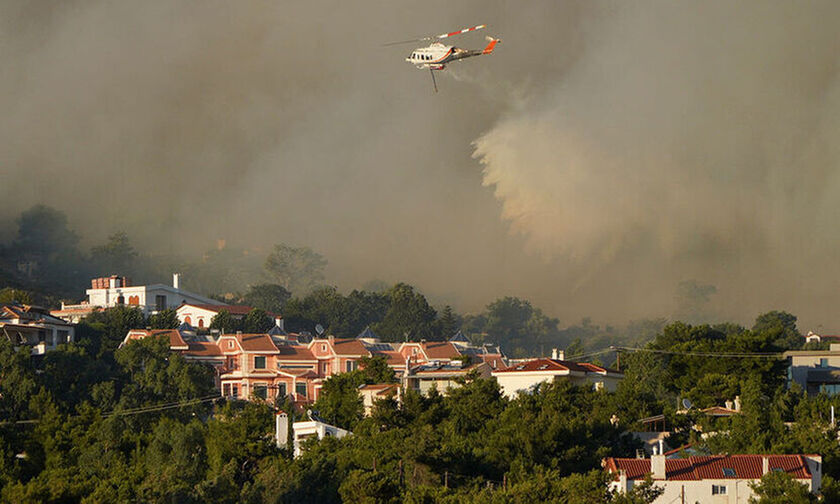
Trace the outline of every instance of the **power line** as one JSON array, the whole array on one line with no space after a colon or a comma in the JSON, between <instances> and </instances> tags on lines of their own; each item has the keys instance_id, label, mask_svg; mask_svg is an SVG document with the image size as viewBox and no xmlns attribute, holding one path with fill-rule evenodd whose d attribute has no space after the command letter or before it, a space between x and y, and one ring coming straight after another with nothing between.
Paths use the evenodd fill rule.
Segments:
<instances>
[{"instance_id":1,"label":"power line","mask_svg":"<svg viewBox=\"0 0 840 504\"><path fill-rule=\"evenodd\" d=\"M119 416L126 416L152 412L162 411L170 409L174 409L214 401L223 396L219 395L211 395L177 402L166 403L123 410L115 410L101 414L103 418ZM10 422L0 422L0 425L5 424L34 424L40 421L37 419L29 419L27 420L21 420ZM72 415L67 418L79 418L83 415Z\"/></svg>"},{"instance_id":2,"label":"power line","mask_svg":"<svg viewBox=\"0 0 840 504\"><path fill-rule=\"evenodd\" d=\"M631 347L622 347L614 346L609 350L616 351L645 352L672 355L681 355L707 357L732 358L783 358L785 354L776 352L711 352L674 351Z\"/></svg>"}]
</instances>

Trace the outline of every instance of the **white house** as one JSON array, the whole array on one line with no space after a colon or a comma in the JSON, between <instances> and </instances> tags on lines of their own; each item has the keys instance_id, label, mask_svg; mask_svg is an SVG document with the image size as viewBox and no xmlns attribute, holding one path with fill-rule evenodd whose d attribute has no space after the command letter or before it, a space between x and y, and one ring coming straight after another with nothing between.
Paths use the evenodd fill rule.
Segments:
<instances>
[{"instance_id":1,"label":"white house","mask_svg":"<svg viewBox=\"0 0 840 504\"><path fill-rule=\"evenodd\" d=\"M29 346L33 355L41 355L56 348L57 345L74 341L74 327L67 322L50 314L48 310L37 306L14 304L0 306L0 334L16 346Z\"/></svg>"},{"instance_id":2,"label":"white house","mask_svg":"<svg viewBox=\"0 0 840 504\"><path fill-rule=\"evenodd\" d=\"M492 376L496 378L502 392L507 398L515 398L519 392L530 393L541 383L565 379L577 385L589 385L597 389L615 390L618 383L625 376L621 372L589 363L572 362L559 359L540 358L514 364L508 367L493 371Z\"/></svg>"},{"instance_id":3,"label":"white house","mask_svg":"<svg viewBox=\"0 0 840 504\"><path fill-rule=\"evenodd\" d=\"M831 396L840 393L840 343L831 342L829 350L802 350L785 352L784 356L788 358L788 386L797 383L809 394L814 395L824 391Z\"/></svg>"},{"instance_id":4,"label":"white house","mask_svg":"<svg viewBox=\"0 0 840 504\"><path fill-rule=\"evenodd\" d=\"M180 274L176 273L173 276L173 285L155 284L140 286L133 286L128 278L115 275L92 279L91 288L86 291L87 300L79 305L66 305L62 303L62 308L54 313L58 315L64 312L70 314L77 314L81 312L89 312L99 308L109 308L119 305L125 305L140 308L146 315L168 309L174 309L185 303L208 305L225 305L222 302L180 289Z\"/></svg>"},{"instance_id":5,"label":"white house","mask_svg":"<svg viewBox=\"0 0 840 504\"><path fill-rule=\"evenodd\" d=\"M615 477L610 484L611 490L622 493L626 492L645 479L646 475L650 474L656 486L664 489L664 493L655 500L654 504L680 502L725 503L729 504L748 503L750 498L756 496L748 484L758 481L765 474L771 471L785 472L801 483L805 484L812 493L819 493L821 486L821 455L729 455L693 456L686 458L668 458L663 454L656 454L648 458L607 458L602 461L603 467Z\"/></svg>"},{"instance_id":6,"label":"white house","mask_svg":"<svg viewBox=\"0 0 840 504\"><path fill-rule=\"evenodd\" d=\"M203 304L187 302L179 306L176 311L178 318L181 323L185 323L193 327L202 328L209 327L210 323L220 310L224 309L230 313L233 319L239 320L244 319L253 308L249 306L239 305L209 304ZM268 316L272 318L276 326L283 330L283 320L281 316L273 313L268 313Z\"/></svg>"},{"instance_id":7,"label":"white house","mask_svg":"<svg viewBox=\"0 0 840 504\"><path fill-rule=\"evenodd\" d=\"M315 436L320 440L326 437L334 437L339 439L352 434L351 432L326 423L310 412L308 412L310 420L302 422L293 422L291 428L293 440L294 457L298 457L302 452L302 445L304 441ZM280 448L287 446L289 433L289 424L288 415L282 411L277 411L275 417L275 439L277 447Z\"/></svg>"}]
</instances>

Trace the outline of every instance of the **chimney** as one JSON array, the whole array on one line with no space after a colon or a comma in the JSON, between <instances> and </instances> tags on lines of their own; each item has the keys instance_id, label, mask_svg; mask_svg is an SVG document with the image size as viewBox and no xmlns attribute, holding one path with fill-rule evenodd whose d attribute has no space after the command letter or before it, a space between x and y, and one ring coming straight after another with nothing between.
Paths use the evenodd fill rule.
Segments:
<instances>
[{"instance_id":1,"label":"chimney","mask_svg":"<svg viewBox=\"0 0 840 504\"><path fill-rule=\"evenodd\" d=\"M288 424L288 415L282 410L275 413L275 436L276 446L279 448L283 448L287 446L288 442L289 425Z\"/></svg>"},{"instance_id":2,"label":"chimney","mask_svg":"<svg viewBox=\"0 0 840 504\"><path fill-rule=\"evenodd\" d=\"M735 411L741 411L741 405L740 396L736 396L734 400L734 407Z\"/></svg>"},{"instance_id":3,"label":"chimney","mask_svg":"<svg viewBox=\"0 0 840 504\"><path fill-rule=\"evenodd\" d=\"M762 456L762 475L765 475L770 471L769 466L769 457L765 456Z\"/></svg>"},{"instance_id":4,"label":"chimney","mask_svg":"<svg viewBox=\"0 0 840 504\"><path fill-rule=\"evenodd\" d=\"M654 446L654 454L652 455L650 460L652 477L655 480L666 480L666 460L663 449L663 443L661 439L659 441L659 447L658 451Z\"/></svg>"},{"instance_id":5,"label":"chimney","mask_svg":"<svg viewBox=\"0 0 840 504\"><path fill-rule=\"evenodd\" d=\"M725 400L725 408L729 410L733 410L733 406L734 406L732 401L727 400L726 402Z\"/></svg>"},{"instance_id":6,"label":"chimney","mask_svg":"<svg viewBox=\"0 0 840 504\"><path fill-rule=\"evenodd\" d=\"M113 289L114 288L118 287L117 282L117 278L114 276L113 276L108 279L109 283L108 287Z\"/></svg>"},{"instance_id":7,"label":"chimney","mask_svg":"<svg viewBox=\"0 0 840 504\"><path fill-rule=\"evenodd\" d=\"M180 289L180 273L173 273L173 288L178 289Z\"/></svg>"},{"instance_id":8,"label":"chimney","mask_svg":"<svg viewBox=\"0 0 840 504\"><path fill-rule=\"evenodd\" d=\"M556 348L552 348L552 351L551 358L557 360L558 358L558 349Z\"/></svg>"},{"instance_id":9,"label":"chimney","mask_svg":"<svg viewBox=\"0 0 840 504\"><path fill-rule=\"evenodd\" d=\"M565 361L565 351L563 350L558 350L557 355L557 360Z\"/></svg>"}]
</instances>

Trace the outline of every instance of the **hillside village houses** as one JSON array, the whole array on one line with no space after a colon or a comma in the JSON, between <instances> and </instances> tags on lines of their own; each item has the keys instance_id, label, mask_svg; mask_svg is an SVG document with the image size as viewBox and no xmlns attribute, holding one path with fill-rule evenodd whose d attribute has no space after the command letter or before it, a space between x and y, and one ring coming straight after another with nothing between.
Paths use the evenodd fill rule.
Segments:
<instances>
[{"instance_id":1,"label":"hillside village houses","mask_svg":"<svg viewBox=\"0 0 840 504\"><path fill-rule=\"evenodd\" d=\"M598 390L605 389L609 391L615 391L618 383L624 376L622 372L589 363L566 361L562 351L553 348L552 358L539 358L516 363L503 369L493 370L491 374L495 377L500 386L502 393L507 397L513 399L519 392L528 393L538 387L540 383L555 381L559 379L568 380L577 385L588 385Z\"/></svg>"},{"instance_id":2,"label":"hillside village houses","mask_svg":"<svg viewBox=\"0 0 840 504\"><path fill-rule=\"evenodd\" d=\"M840 393L840 336L828 335L819 335L809 331L805 339L807 343L828 344L829 349L825 350L817 349L788 351L784 353L789 362L788 371L788 386L796 383L811 396L824 392L831 396Z\"/></svg>"},{"instance_id":3,"label":"hillside village houses","mask_svg":"<svg viewBox=\"0 0 840 504\"><path fill-rule=\"evenodd\" d=\"M18 348L29 347L32 355L42 355L48 351L55 349L59 344L75 341L75 333L74 326L62 319L52 316L48 310L37 306L18 304L8 304L0 306L0 333Z\"/></svg>"},{"instance_id":4,"label":"hillside village houses","mask_svg":"<svg viewBox=\"0 0 840 504\"><path fill-rule=\"evenodd\" d=\"M459 386L455 378L464 376L475 368L479 376L490 377L491 365L502 365L506 359L497 347L488 346L476 347L460 342L426 342L384 343L368 328L356 338L315 338L303 343L297 334L242 334L200 335L184 326L173 330L138 329L129 331L123 343L147 337L163 336L169 338L170 349L183 355L186 359L204 362L213 366L220 391L224 397L273 401L287 396L296 407L303 408L317 400L323 381L333 375L356 370L363 358L382 357L394 371L403 386L426 392L434 385L443 393L450 386Z\"/></svg>"},{"instance_id":5,"label":"hillside village houses","mask_svg":"<svg viewBox=\"0 0 840 504\"><path fill-rule=\"evenodd\" d=\"M61 309L50 312L55 316L77 324L81 319L94 311L119 305L126 305L139 308L146 315L168 309L175 309L184 304L219 306L226 304L219 301L180 289L180 273L174 273L172 285L156 284L134 286L127 277L115 275L91 279L91 288L86 291L87 299L80 304L70 305L62 303Z\"/></svg>"},{"instance_id":6,"label":"hillside village houses","mask_svg":"<svg viewBox=\"0 0 840 504\"><path fill-rule=\"evenodd\" d=\"M601 464L614 478L609 485L611 490L625 493L644 480L649 473L655 485L665 491L655 500L653 504L680 503L748 503L755 494L749 485L760 480L762 476L772 471L785 472L801 483L806 485L811 493L818 494L822 483L822 458L818 455L757 455L753 454L730 455L691 456L678 459L678 450L664 453L661 449L649 458L605 458Z\"/></svg>"}]
</instances>

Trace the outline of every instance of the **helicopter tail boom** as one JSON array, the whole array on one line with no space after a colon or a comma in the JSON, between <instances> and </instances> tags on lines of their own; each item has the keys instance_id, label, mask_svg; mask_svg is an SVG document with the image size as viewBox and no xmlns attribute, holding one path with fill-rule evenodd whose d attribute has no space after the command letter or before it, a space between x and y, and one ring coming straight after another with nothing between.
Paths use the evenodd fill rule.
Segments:
<instances>
[{"instance_id":1,"label":"helicopter tail boom","mask_svg":"<svg viewBox=\"0 0 840 504\"><path fill-rule=\"evenodd\" d=\"M494 50L496 45L501 42L499 39L497 39L490 37L486 37L489 41L488 45L483 49L482 54L487 55L487 54L491 54Z\"/></svg>"}]
</instances>

